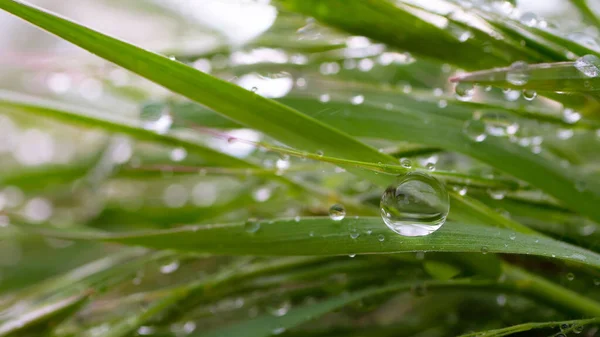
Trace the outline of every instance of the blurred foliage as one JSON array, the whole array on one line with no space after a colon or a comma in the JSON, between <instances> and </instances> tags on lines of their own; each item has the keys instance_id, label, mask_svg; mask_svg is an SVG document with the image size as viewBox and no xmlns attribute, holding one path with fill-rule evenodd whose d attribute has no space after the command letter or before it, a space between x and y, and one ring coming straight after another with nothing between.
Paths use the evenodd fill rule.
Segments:
<instances>
[{"instance_id":1,"label":"blurred foliage","mask_svg":"<svg viewBox=\"0 0 600 337\"><path fill-rule=\"evenodd\" d=\"M0 0L0 27L10 33L0 36L0 331L0 336L169 336L540 336L595 335L600 325L600 160L600 18L596 2L587 0L519 1L473 0L390 0L368 1L329 0L81 1L38 1L40 8L15 0ZM389 223L404 214L379 210L385 188L414 179L441 183L442 201L448 198L450 211L420 223L444 226L430 235L412 237Z\"/></svg>"}]
</instances>

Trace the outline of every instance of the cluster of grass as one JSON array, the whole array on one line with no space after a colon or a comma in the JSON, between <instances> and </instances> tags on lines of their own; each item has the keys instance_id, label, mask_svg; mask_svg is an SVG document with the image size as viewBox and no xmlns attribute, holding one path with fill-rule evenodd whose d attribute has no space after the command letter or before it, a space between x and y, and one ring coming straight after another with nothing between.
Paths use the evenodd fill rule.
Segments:
<instances>
[{"instance_id":1,"label":"cluster of grass","mask_svg":"<svg viewBox=\"0 0 600 337\"><path fill-rule=\"evenodd\" d=\"M0 8L108 61L90 66L113 103L82 104L64 95L40 95L0 90L0 112L19 125L40 125L66 133L82 154L64 164L2 168L2 242L23 252L0 261L15 260L0 286L0 336L246 336L539 336L594 335L600 322L599 185L598 180L600 47L590 35L574 35L529 13L519 13L510 1L420 1L276 0L268 5L277 9L278 17L266 33L241 47L219 46L203 52L189 48L154 53L20 1L0 0ZM447 222L437 231L427 236L405 237L388 229L379 215L381 193L400 176L415 171L435 177L445 185L451 203ZM600 20L584 1L570 1L585 25L598 30ZM101 140L87 147L83 135L99 131ZM172 92L158 95L144 78ZM338 205L335 217L327 216L331 205ZM122 106L135 106L134 113L118 110Z\"/></svg>"}]
</instances>

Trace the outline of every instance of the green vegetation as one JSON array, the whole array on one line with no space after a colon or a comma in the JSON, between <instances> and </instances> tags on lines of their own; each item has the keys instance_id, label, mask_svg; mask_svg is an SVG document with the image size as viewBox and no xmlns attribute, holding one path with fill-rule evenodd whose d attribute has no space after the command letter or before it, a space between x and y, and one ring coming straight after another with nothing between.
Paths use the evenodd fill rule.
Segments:
<instances>
[{"instance_id":1,"label":"green vegetation","mask_svg":"<svg viewBox=\"0 0 600 337\"><path fill-rule=\"evenodd\" d=\"M600 325L600 69L599 16L586 0L565 2L566 16L545 19L520 9L511 1L324 0L212 1L186 7L153 0L127 5L130 12L142 11L188 27L193 10L207 16L215 4L273 23L241 44L234 41L243 31L206 30L192 14L192 34L184 34L174 43L150 51L36 6L14 0L0 0L1 10L95 55L29 69L19 57L11 78L46 78L43 90L9 82L0 90L0 209L0 336L110 337L341 336L594 336Z\"/></svg>"}]
</instances>

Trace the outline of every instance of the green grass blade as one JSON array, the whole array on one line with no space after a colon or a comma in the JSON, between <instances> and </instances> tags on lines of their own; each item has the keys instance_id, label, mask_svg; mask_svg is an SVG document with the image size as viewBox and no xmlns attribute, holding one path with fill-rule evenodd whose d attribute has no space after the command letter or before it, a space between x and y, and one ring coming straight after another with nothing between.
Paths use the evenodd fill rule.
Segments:
<instances>
[{"instance_id":1,"label":"green grass blade","mask_svg":"<svg viewBox=\"0 0 600 337\"><path fill-rule=\"evenodd\" d=\"M578 93L593 93L600 90L600 59L594 56L586 56L590 60L578 67L578 62L543 63L526 66L524 70L516 70L512 67L506 67L480 71L458 75L450 79L454 82L475 83L482 85L492 85L507 88L529 89L539 91L556 91ZM524 82L520 82L511 81L511 76L515 77L522 76Z\"/></svg>"},{"instance_id":2,"label":"green grass blade","mask_svg":"<svg viewBox=\"0 0 600 337\"><path fill-rule=\"evenodd\" d=\"M586 325L600 323L600 318L589 318L591 319L570 320L564 321L542 322L533 322L521 324L499 329L475 332L462 335L459 337L475 337L479 336L494 337L498 337L507 336L521 332L530 331L535 329L554 328L558 328L562 326L569 326L565 329L561 328L561 332L566 333L577 331L582 332L578 328L582 329ZM560 336L559 334L554 336Z\"/></svg>"},{"instance_id":3,"label":"green grass blade","mask_svg":"<svg viewBox=\"0 0 600 337\"><path fill-rule=\"evenodd\" d=\"M6 336L18 334L22 334L26 332L33 332L37 329L41 329L41 331L47 331L47 325L56 325L69 316L83 305L91 294L91 292L86 292L79 295L73 296L51 303L46 304L38 308L22 314L17 317L8 320L0 325L0 336Z\"/></svg>"},{"instance_id":4,"label":"green grass blade","mask_svg":"<svg viewBox=\"0 0 600 337\"><path fill-rule=\"evenodd\" d=\"M585 249L538 235L519 233L509 229L467 225L455 222L448 222L438 231L428 236L420 237L404 237L391 232L382 222L381 218L369 218L347 219L337 222L330 219L317 217L298 220L284 220L216 225L188 226L176 229L135 232L127 234L79 233L72 233L53 230L27 228L46 235L69 239L95 240L148 247L158 249L173 249L183 251L236 255L308 256L313 255L325 256L338 255L392 253L421 251L522 254L541 256L576 262L600 268L600 255ZM360 233L356 240L351 237L352 233Z\"/></svg>"}]
</instances>

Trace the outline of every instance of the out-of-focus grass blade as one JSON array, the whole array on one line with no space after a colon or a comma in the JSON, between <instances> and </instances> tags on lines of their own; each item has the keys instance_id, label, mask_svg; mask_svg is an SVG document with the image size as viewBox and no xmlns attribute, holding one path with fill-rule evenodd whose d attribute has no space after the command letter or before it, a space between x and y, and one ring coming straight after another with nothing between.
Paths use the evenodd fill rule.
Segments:
<instances>
[{"instance_id":1,"label":"out-of-focus grass blade","mask_svg":"<svg viewBox=\"0 0 600 337\"><path fill-rule=\"evenodd\" d=\"M499 337L512 335L518 333L536 329L553 328L559 328L562 333L566 333L577 331L577 334L581 333L585 325L600 323L600 318L591 318L589 319L572 320L564 321L542 322L533 322L521 324L499 329L475 332L462 335L458 337L475 337L479 336L494 337ZM562 336L558 334L553 336ZM567 326L567 329L562 327ZM563 337L567 335L562 334Z\"/></svg>"},{"instance_id":2,"label":"out-of-focus grass blade","mask_svg":"<svg viewBox=\"0 0 600 337\"><path fill-rule=\"evenodd\" d=\"M298 111L227 82L211 76L189 66L105 35L30 5L13 1L0 1L1 8L69 41L105 59L121 66L167 88L202 104L242 124L260 131L288 145L311 152L321 151L337 155L349 159L357 159L375 162L394 162L391 157L381 153L334 128L318 121Z\"/></svg>"},{"instance_id":3,"label":"out-of-focus grass blade","mask_svg":"<svg viewBox=\"0 0 600 337\"><path fill-rule=\"evenodd\" d=\"M544 63L517 67L513 66L480 71L463 74L451 78L452 82L473 83L484 85L492 85L505 88L512 88L529 89L539 91L555 91L581 93L595 92L600 91L600 59L594 56L588 55L577 61L571 62Z\"/></svg>"},{"instance_id":4,"label":"out-of-focus grass blade","mask_svg":"<svg viewBox=\"0 0 600 337\"><path fill-rule=\"evenodd\" d=\"M520 233L508 229L470 225L454 222L448 222L438 231L428 236L420 237L404 237L391 232L382 222L380 218L370 218L346 219L339 221L319 217L297 220L255 221L218 225L189 226L176 229L136 232L127 234L79 233L72 233L55 230L27 228L39 233L60 238L92 240L142 246L159 249L172 249L184 251L237 255L277 255L292 256L361 254L392 253L421 251L524 254L556 258L580 263L600 268L600 255L593 252L539 235Z\"/></svg>"},{"instance_id":5,"label":"out-of-focus grass blade","mask_svg":"<svg viewBox=\"0 0 600 337\"><path fill-rule=\"evenodd\" d=\"M367 289L331 298L318 303L305 305L290 310L286 315L279 317L274 316L270 314L265 314L256 318L230 325L207 333L193 334L192 337L227 337L231 336L262 337L270 336L274 334L279 334L298 325L343 307L353 302L372 296L401 291L409 290L415 284L409 283L396 284ZM483 288L493 286L493 283L483 281L461 280L448 281L426 281L422 284L429 289L450 288Z\"/></svg>"},{"instance_id":6,"label":"out-of-focus grass blade","mask_svg":"<svg viewBox=\"0 0 600 337\"><path fill-rule=\"evenodd\" d=\"M0 106L18 109L40 116L46 117L73 124L77 124L89 127L100 128L109 132L121 133L129 135L138 140L154 142L166 145L185 148L188 152L197 154L209 162L230 167L250 167L255 166L245 161L219 152L192 141L168 134L161 134L145 129L130 119L121 118L116 114L108 114L89 109L77 107L48 100L6 91L0 91Z\"/></svg>"},{"instance_id":7,"label":"out-of-focus grass blade","mask_svg":"<svg viewBox=\"0 0 600 337\"><path fill-rule=\"evenodd\" d=\"M27 332L33 332L37 329L41 329L41 331L47 331L47 325L51 324L56 325L66 318L83 305L91 294L89 291L82 294L74 296L47 304L9 320L0 325L0 336L6 336L20 334Z\"/></svg>"},{"instance_id":8,"label":"out-of-focus grass blade","mask_svg":"<svg viewBox=\"0 0 600 337\"><path fill-rule=\"evenodd\" d=\"M304 14L313 17L326 24L337 27L354 34L366 36L423 56L443 60L467 69L497 66L519 59L529 60L537 58L517 44L506 41L500 41L490 36L486 39L482 34L478 39L469 39L471 33L470 28L451 20L447 16L411 6L399 1L394 2L389 0L372 2L367 1L319 0L280 0L275 3L284 9ZM487 51L481 40L488 42ZM461 52L450 53L449 50ZM406 29L411 27L416 29Z\"/></svg>"}]
</instances>

